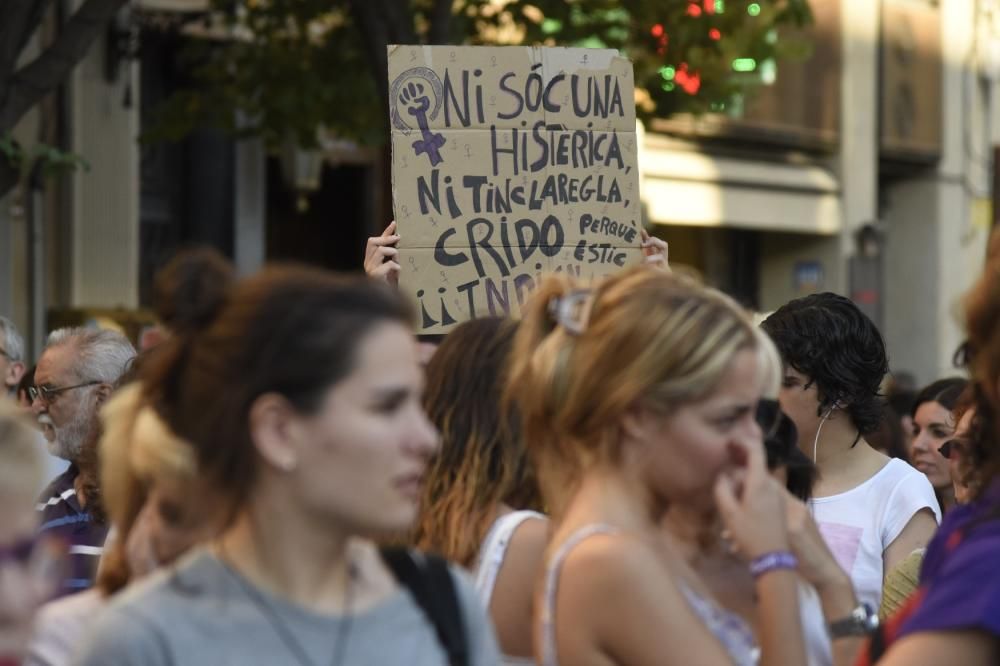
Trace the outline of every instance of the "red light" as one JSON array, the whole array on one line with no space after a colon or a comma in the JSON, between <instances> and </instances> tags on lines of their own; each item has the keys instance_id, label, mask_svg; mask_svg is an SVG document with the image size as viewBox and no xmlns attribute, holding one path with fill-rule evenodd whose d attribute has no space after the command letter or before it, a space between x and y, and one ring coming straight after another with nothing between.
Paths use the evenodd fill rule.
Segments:
<instances>
[{"instance_id":1,"label":"red light","mask_svg":"<svg viewBox=\"0 0 1000 666\"><path fill-rule=\"evenodd\" d=\"M700 72L689 73L689 69L687 63L681 63L677 69L674 80L676 84L680 86L688 95L696 95L700 87Z\"/></svg>"},{"instance_id":2,"label":"red light","mask_svg":"<svg viewBox=\"0 0 1000 666\"><path fill-rule=\"evenodd\" d=\"M715 0L703 0L703 6L706 13L711 15L715 13Z\"/></svg>"},{"instance_id":3,"label":"red light","mask_svg":"<svg viewBox=\"0 0 1000 666\"><path fill-rule=\"evenodd\" d=\"M713 40L717 41L721 39L721 33L718 29L714 28L709 31L709 37Z\"/></svg>"},{"instance_id":4,"label":"red light","mask_svg":"<svg viewBox=\"0 0 1000 666\"><path fill-rule=\"evenodd\" d=\"M702 12L701 7L696 4L691 3L688 7L687 12L688 16L697 17L701 16Z\"/></svg>"},{"instance_id":5,"label":"red light","mask_svg":"<svg viewBox=\"0 0 1000 666\"><path fill-rule=\"evenodd\" d=\"M664 27L660 24L655 24L651 29L651 36L659 38L664 34Z\"/></svg>"}]
</instances>

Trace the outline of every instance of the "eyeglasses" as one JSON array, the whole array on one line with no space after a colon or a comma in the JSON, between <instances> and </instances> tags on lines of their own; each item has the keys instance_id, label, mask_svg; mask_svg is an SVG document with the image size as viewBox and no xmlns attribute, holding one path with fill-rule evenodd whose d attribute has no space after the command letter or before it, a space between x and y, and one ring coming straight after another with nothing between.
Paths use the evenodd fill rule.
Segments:
<instances>
[{"instance_id":1,"label":"eyeglasses","mask_svg":"<svg viewBox=\"0 0 1000 666\"><path fill-rule=\"evenodd\" d=\"M938 452L945 458L950 460L953 456L957 457L963 455L965 450L964 443L959 440L953 439L947 441L938 448Z\"/></svg>"},{"instance_id":2,"label":"eyeglasses","mask_svg":"<svg viewBox=\"0 0 1000 666\"><path fill-rule=\"evenodd\" d=\"M104 383L96 380L75 385L63 387L32 386L28 388L29 396L33 402L37 400L49 405L62 393L74 389L96 385Z\"/></svg>"}]
</instances>

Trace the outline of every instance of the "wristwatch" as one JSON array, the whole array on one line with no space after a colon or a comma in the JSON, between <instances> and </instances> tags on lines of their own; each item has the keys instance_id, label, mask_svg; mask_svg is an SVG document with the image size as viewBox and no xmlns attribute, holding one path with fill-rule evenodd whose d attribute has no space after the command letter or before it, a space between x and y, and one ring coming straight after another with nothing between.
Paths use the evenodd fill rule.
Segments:
<instances>
[{"instance_id":1,"label":"wristwatch","mask_svg":"<svg viewBox=\"0 0 1000 666\"><path fill-rule=\"evenodd\" d=\"M834 639L853 636L868 636L877 630L879 626L879 616L869 604L862 602L846 617L829 623L829 635Z\"/></svg>"}]
</instances>

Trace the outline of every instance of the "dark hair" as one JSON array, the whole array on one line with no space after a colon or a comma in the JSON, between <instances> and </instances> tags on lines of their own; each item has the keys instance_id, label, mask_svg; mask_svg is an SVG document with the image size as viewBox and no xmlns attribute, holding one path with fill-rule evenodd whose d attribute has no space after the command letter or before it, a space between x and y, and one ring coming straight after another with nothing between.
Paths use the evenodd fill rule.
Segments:
<instances>
[{"instance_id":1,"label":"dark hair","mask_svg":"<svg viewBox=\"0 0 1000 666\"><path fill-rule=\"evenodd\" d=\"M805 502L811 498L813 486L818 475L818 471L815 465L798 447L798 434L794 422L782 411L776 400L762 399L757 406L757 419L765 431L764 441L769 471L783 466L786 473L786 488L792 495Z\"/></svg>"},{"instance_id":2,"label":"dark hair","mask_svg":"<svg viewBox=\"0 0 1000 666\"><path fill-rule=\"evenodd\" d=\"M883 404L883 417L877 429L866 436L866 441L874 448L883 452L890 457L897 458L909 463L909 457L906 447L906 436L900 416L889 402Z\"/></svg>"},{"instance_id":3,"label":"dark hair","mask_svg":"<svg viewBox=\"0 0 1000 666\"><path fill-rule=\"evenodd\" d=\"M893 384L888 388L886 396L886 401L888 405L898 416L905 415L912 415L916 408L917 391L904 388L898 388Z\"/></svg>"},{"instance_id":4,"label":"dark hair","mask_svg":"<svg viewBox=\"0 0 1000 666\"><path fill-rule=\"evenodd\" d=\"M427 386L423 403L430 420L440 432L441 445L428 471L413 541L417 547L436 552L465 566L472 565L489 528L497 505L502 502L516 509L537 508L540 502L538 488L521 435L517 413L501 408L501 398L506 379L507 366L517 326L513 321L494 317L471 320L455 328L443 341L426 367Z\"/></svg>"},{"instance_id":5,"label":"dark hair","mask_svg":"<svg viewBox=\"0 0 1000 666\"><path fill-rule=\"evenodd\" d=\"M366 332L387 321L412 326L411 311L399 294L383 284L360 277L339 276L319 269L290 265L269 267L254 276L233 284L227 262L214 252L203 252L176 260L185 268L169 286L158 292L159 315L166 316L174 335L152 350L140 369L146 395L169 427L193 446L201 473L235 509L244 503L255 479L257 464L250 438L248 412L255 399L267 392L279 393L304 414L316 411L328 389L352 372L357 348Z\"/></svg>"},{"instance_id":6,"label":"dark hair","mask_svg":"<svg viewBox=\"0 0 1000 666\"><path fill-rule=\"evenodd\" d=\"M817 385L819 400L817 415L821 415L839 402L849 415L860 436L877 430L882 414L882 402L880 398L880 385L889 367L883 338L874 323L851 301L843 296L827 292L807 296L790 302L780 308L762 323L762 327L772 338L785 362Z\"/></svg>"},{"instance_id":7,"label":"dark hair","mask_svg":"<svg viewBox=\"0 0 1000 666\"><path fill-rule=\"evenodd\" d=\"M958 377L953 377L938 380L927 386L919 392L913 402L910 414L913 416L922 404L928 402L935 402L941 405L949 411L954 410L959 399L968 384L968 380Z\"/></svg>"}]
</instances>

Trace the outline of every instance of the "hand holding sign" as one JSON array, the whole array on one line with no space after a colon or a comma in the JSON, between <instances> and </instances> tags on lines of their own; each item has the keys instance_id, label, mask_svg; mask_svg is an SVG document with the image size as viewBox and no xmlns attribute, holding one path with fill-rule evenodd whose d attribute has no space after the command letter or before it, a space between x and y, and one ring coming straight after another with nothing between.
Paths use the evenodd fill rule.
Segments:
<instances>
[{"instance_id":1,"label":"hand holding sign","mask_svg":"<svg viewBox=\"0 0 1000 666\"><path fill-rule=\"evenodd\" d=\"M632 66L615 51L532 47L388 47L395 217L406 234L397 247L400 255L374 257L372 270L389 271L417 307L420 333L445 333L458 322L485 315L516 316L544 273L565 273L585 282L643 261L666 266L666 244L656 239L640 245L641 213L636 155L633 83L621 74ZM393 269L381 267L391 259Z\"/></svg>"},{"instance_id":2,"label":"hand holding sign","mask_svg":"<svg viewBox=\"0 0 1000 666\"><path fill-rule=\"evenodd\" d=\"M644 229L641 232L642 243L641 244L644 256L644 263L663 270L670 271L668 259L669 249L667 242L659 238L652 236Z\"/></svg>"},{"instance_id":3,"label":"hand holding sign","mask_svg":"<svg viewBox=\"0 0 1000 666\"><path fill-rule=\"evenodd\" d=\"M393 220L386 228L380 236L370 237L367 242L364 264L366 274L370 277L387 282L392 285L397 285L400 271L400 265L396 260L398 256L398 251L395 246L401 237L395 233L397 223Z\"/></svg>"}]
</instances>

